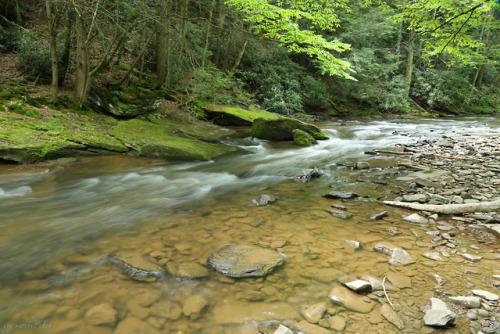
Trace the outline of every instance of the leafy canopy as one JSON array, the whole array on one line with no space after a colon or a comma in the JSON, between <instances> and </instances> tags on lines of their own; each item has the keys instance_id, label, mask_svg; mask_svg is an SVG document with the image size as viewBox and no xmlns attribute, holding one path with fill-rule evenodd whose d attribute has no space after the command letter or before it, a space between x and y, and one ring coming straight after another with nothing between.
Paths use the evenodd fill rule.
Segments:
<instances>
[{"instance_id":1,"label":"leafy canopy","mask_svg":"<svg viewBox=\"0 0 500 334\"><path fill-rule=\"evenodd\" d=\"M341 53L350 49L350 46L336 39L328 40L314 31L316 29L326 31L334 31L339 24L339 20L335 12L337 8L347 8L346 1L318 0L313 1L301 0L274 1L270 0L226 0L227 4L246 14L245 20L252 23L253 32L264 38L277 41L291 52L305 54L320 61L322 65L322 73L355 80L350 73L354 72L350 63L335 56L333 52Z\"/></svg>"}]
</instances>

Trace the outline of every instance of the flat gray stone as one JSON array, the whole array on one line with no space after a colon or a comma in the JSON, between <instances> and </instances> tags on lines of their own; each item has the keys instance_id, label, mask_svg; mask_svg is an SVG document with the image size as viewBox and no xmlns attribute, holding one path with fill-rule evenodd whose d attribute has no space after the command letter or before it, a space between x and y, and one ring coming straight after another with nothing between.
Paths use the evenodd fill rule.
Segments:
<instances>
[{"instance_id":1,"label":"flat gray stone","mask_svg":"<svg viewBox=\"0 0 500 334\"><path fill-rule=\"evenodd\" d=\"M449 301L455 304L468 308L480 308L481 304L481 300L479 297L467 296L458 296L454 297L449 297Z\"/></svg>"},{"instance_id":2,"label":"flat gray stone","mask_svg":"<svg viewBox=\"0 0 500 334\"><path fill-rule=\"evenodd\" d=\"M394 266L404 266L409 265L415 263L415 262L408 253L404 250L399 248L394 248L393 252L389 261L390 264Z\"/></svg>"},{"instance_id":3,"label":"flat gray stone","mask_svg":"<svg viewBox=\"0 0 500 334\"><path fill-rule=\"evenodd\" d=\"M431 298L432 307L425 313L424 320L424 325L429 326L444 327L452 324L456 318L456 314L450 310L444 302L439 299L435 298Z\"/></svg>"},{"instance_id":4,"label":"flat gray stone","mask_svg":"<svg viewBox=\"0 0 500 334\"><path fill-rule=\"evenodd\" d=\"M213 268L226 276L235 277L265 276L275 268L283 263L285 259L285 256L275 251L254 246L229 244L222 247L208 258L207 263Z\"/></svg>"},{"instance_id":5,"label":"flat gray stone","mask_svg":"<svg viewBox=\"0 0 500 334\"><path fill-rule=\"evenodd\" d=\"M344 287L337 286L332 289L328 297L335 303L340 304L346 308L352 311L363 313L369 313L374 307L375 303L365 296L359 295Z\"/></svg>"},{"instance_id":6,"label":"flat gray stone","mask_svg":"<svg viewBox=\"0 0 500 334\"><path fill-rule=\"evenodd\" d=\"M472 293L475 295L490 301L495 301L499 300L499 296L496 294L483 290L472 290Z\"/></svg>"},{"instance_id":7,"label":"flat gray stone","mask_svg":"<svg viewBox=\"0 0 500 334\"><path fill-rule=\"evenodd\" d=\"M155 280L158 278L165 277L165 273L161 267L153 263L146 258L139 254L134 253L130 252L123 252L115 252L108 256L108 260L117 268L126 275L132 279L140 281L148 281Z\"/></svg>"},{"instance_id":8,"label":"flat gray stone","mask_svg":"<svg viewBox=\"0 0 500 334\"><path fill-rule=\"evenodd\" d=\"M323 196L328 198L345 199L350 199L355 198L360 196L360 195L354 192L344 191L332 191L328 194Z\"/></svg>"},{"instance_id":9,"label":"flat gray stone","mask_svg":"<svg viewBox=\"0 0 500 334\"><path fill-rule=\"evenodd\" d=\"M427 219L416 213L415 213L403 218L403 221L419 224L426 224L428 223L428 219Z\"/></svg>"},{"instance_id":10,"label":"flat gray stone","mask_svg":"<svg viewBox=\"0 0 500 334\"><path fill-rule=\"evenodd\" d=\"M426 195L422 194L413 194L409 195L403 195L402 200L404 202L416 202L423 203L427 202L428 198Z\"/></svg>"},{"instance_id":11,"label":"flat gray stone","mask_svg":"<svg viewBox=\"0 0 500 334\"><path fill-rule=\"evenodd\" d=\"M405 327L403 319L387 304L384 303L381 308L380 311L381 315L385 318L391 323L399 329L403 329Z\"/></svg>"},{"instance_id":12,"label":"flat gray stone","mask_svg":"<svg viewBox=\"0 0 500 334\"><path fill-rule=\"evenodd\" d=\"M479 261L484 258L482 256L478 256L466 253L461 254L461 256L465 259L471 262L477 262Z\"/></svg>"},{"instance_id":13,"label":"flat gray stone","mask_svg":"<svg viewBox=\"0 0 500 334\"><path fill-rule=\"evenodd\" d=\"M367 292L372 290L372 287L370 283L366 281L362 280L356 280L354 281L353 281L345 283L345 287L346 286L350 289L356 292Z\"/></svg>"}]
</instances>

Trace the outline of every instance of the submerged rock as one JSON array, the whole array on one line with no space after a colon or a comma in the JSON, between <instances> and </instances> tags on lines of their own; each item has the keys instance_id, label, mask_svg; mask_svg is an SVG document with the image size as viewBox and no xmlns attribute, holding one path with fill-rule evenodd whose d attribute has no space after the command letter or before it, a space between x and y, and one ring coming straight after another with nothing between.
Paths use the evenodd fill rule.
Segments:
<instances>
[{"instance_id":1,"label":"submerged rock","mask_svg":"<svg viewBox=\"0 0 500 334\"><path fill-rule=\"evenodd\" d=\"M408 253L404 250L399 248L394 248L393 252L389 261L390 264L394 266L404 266L415 263L415 262Z\"/></svg>"},{"instance_id":2,"label":"submerged rock","mask_svg":"<svg viewBox=\"0 0 500 334\"><path fill-rule=\"evenodd\" d=\"M277 196L264 194L259 197L259 198L252 200L252 203L256 204L258 206L265 206L273 203L277 201L280 198Z\"/></svg>"},{"instance_id":3,"label":"submerged rock","mask_svg":"<svg viewBox=\"0 0 500 334\"><path fill-rule=\"evenodd\" d=\"M359 295L344 287L336 286L330 291L329 298L335 303L340 304L346 308L353 311L363 313L369 313L373 308L375 303L365 296Z\"/></svg>"},{"instance_id":4,"label":"submerged rock","mask_svg":"<svg viewBox=\"0 0 500 334\"><path fill-rule=\"evenodd\" d=\"M355 198L360 196L360 195L354 192L346 191L331 191L331 192L323 196L328 198L343 199L350 199Z\"/></svg>"},{"instance_id":5,"label":"submerged rock","mask_svg":"<svg viewBox=\"0 0 500 334\"><path fill-rule=\"evenodd\" d=\"M189 279L197 279L209 277L210 273L208 269L198 263L194 262L177 263L169 262L167 264L167 269L170 275L177 277Z\"/></svg>"},{"instance_id":6,"label":"submerged rock","mask_svg":"<svg viewBox=\"0 0 500 334\"><path fill-rule=\"evenodd\" d=\"M85 317L88 324L95 325L107 325L112 326L116 321L117 311L112 308L110 304L105 303L93 307L86 312Z\"/></svg>"},{"instance_id":7,"label":"submerged rock","mask_svg":"<svg viewBox=\"0 0 500 334\"><path fill-rule=\"evenodd\" d=\"M383 304L380 310L382 316L399 329L403 329L405 327L403 319L387 304Z\"/></svg>"},{"instance_id":8,"label":"submerged rock","mask_svg":"<svg viewBox=\"0 0 500 334\"><path fill-rule=\"evenodd\" d=\"M123 252L116 252L108 256L108 260L112 263L121 271L125 274L132 279L140 281L154 281L158 278L165 277L165 273L162 268L146 259L146 258L139 254Z\"/></svg>"},{"instance_id":9,"label":"submerged rock","mask_svg":"<svg viewBox=\"0 0 500 334\"><path fill-rule=\"evenodd\" d=\"M310 334L330 334L330 331L324 328L317 325L312 324L304 320L302 320L294 326L298 331L299 333Z\"/></svg>"},{"instance_id":10,"label":"submerged rock","mask_svg":"<svg viewBox=\"0 0 500 334\"><path fill-rule=\"evenodd\" d=\"M265 276L275 268L283 263L285 259L285 256L275 251L254 246L229 244L223 246L215 253L208 258L207 263L213 268L226 276L236 277Z\"/></svg>"},{"instance_id":11,"label":"submerged rock","mask_svg":"<svg viewBox=\"0 0 500 334\"><path fill-rule=\"evenodd\" d=\"M444 327L452 324L456 318L456 314L450 310L444 302L439 299L435 298L431 298L431 302L432 306L425 314L424 319L424 324L427 326L431 326Z\"/></svg>"},{"instance_id":12,"label":"submerged rock","mask_svg":"<svg viewBox=\"0 0 500 334\"><path fill-rule=\"evenodd\" d=\"M311 323L318 323L318 322L323 316L326 311L327 307L326 303L320 303L312 305L309 306L301 312L305 319Z\"/></svg>"},{"instance_id":13,"label":"submerged rock","mask_svg":"<svg viewBox=\"0 0 500 334\"><path fill-rule=\"evenodd\" d=\"M403 222L404 221L417 224L426 224L428 223L428 219L425 218L416 213L415 213L403 218Z\"/></svg>"}]
</instances>

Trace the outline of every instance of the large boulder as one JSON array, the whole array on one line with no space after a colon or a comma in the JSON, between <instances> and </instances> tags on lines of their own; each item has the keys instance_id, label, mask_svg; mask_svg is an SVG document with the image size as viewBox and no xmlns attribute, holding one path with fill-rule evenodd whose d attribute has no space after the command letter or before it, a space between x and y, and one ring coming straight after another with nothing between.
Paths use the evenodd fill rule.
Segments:
<instances>
[{"instance_id":1,"label":"large boulder","mask_svg":"<svg viewBox=\"0 0 500 334\"><path fill-rule=\"evenodd\" d=\"M265 276L275 268L283 263L285 259L284 255L272 250L254 246L229 244L222 247L208 258L207 263L213 268L226 276L235 277Z\"/></svg>"},{"instance_id":2,"label":"large boulder","mask_svg":"<svg viewBox=\"0 0 500 334\"><path fill-rule=\"evenodd\" d=\"M282 141L293 140L293 130L298 129L303 130L317 140L323 140L328 139L327 135L314 125L302 122L298 120L283 117L283 118L271 120L262 118L255 119L252 128L252 136L262 139L277 141Z\"/></svg>"},{"instance_id":3,"label":"large boulder","mask_svg":"<svg viewBox=\"0 0 500 334\"><path fill-rule=\"evenodd\" d=\"M89 94L89 101L92 105L101 110L119 117L126 118L132 118L141 115L147 114L156 111L162 102L162 96L155 92L147 90L131 90L113 91L101 89L100 90L92 89Z\"/></svg>"},{"instance_id":4,"label":"large boulder","mask_svg":"<svg viewBox=\"0 0 500 334\"><path fill-rule=\"evenodd\" d=\"M281 117L279 115L260 110L258 111L248 110L237 107L209 104L201 105L204 113L204 118L213 122L216 124L224 126L251 126L254 120L258 118L269 119L277 119Z\"/></svg>"}]
</instances>

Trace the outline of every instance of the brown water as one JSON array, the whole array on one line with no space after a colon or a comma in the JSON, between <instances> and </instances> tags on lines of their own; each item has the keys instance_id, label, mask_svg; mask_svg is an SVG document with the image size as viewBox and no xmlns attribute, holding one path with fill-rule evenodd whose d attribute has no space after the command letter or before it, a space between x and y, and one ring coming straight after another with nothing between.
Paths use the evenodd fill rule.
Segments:
<instances>
[{"instance_id":1,"label":"brown water","mask_svg":"<svg viewBox=\"0 0 500 334\"><path fill-rule=\"evenodd\" d=\"M302 319L300 311L309 305L324 301L329 306L325 318L334 317L345 320L344 333L427 333L433 330L422 326L423 310L431 297L455 293L468 295L471 288L493 290L489 277L500 269L496 260L499 244L490 234L467 228L457 234L457 249L484 256L480 262L468 263L454 250L447 249L443 254L445 261L433 261L422 256L433 244L435 224L420 226L403 222L401 218L412 212L383 206L374 201L381 197L393 198L398 184L380 185L370 181L389 181L400 172L393 167L395 159L369 160L376 169L369 171L355 171L334 165L348 160L371 159L362 152L450 130L448 123L428 134L413 124L374 123L345 126L330 125L329 135L337 137L314 148L302 149L250 140L235 143L246 148L249 153L205 163L176 164L159 160L112 157L87 158L65 164L28 166L0 165L0 261L0 333L126 333L123 324L140 327L146 333L257 333L257 329L271 334L279 322L290 326ZM212 271L207 279L191 280L169 277L153 282L136 282L117 271L105 260L108 254L118 250L142 254L158 264L195 262L205 266L207 258L221 246L230 243L275 248L286 256L286 263L264 278L231 279ZM331 289L350 278L355 279L365 275L393 278L386 282L403 288L388 291L388 295L405 324L405 329L399 330L380 315L380 306L388 301L381 290L368 295L375 303L371 312L366 314L351 311L330 301L328 295ZM408 251L416 263L405 267L394 267L388 264L389 256L372 250L375 243L383 241L389 242ZM108 326L91 326L85 316L88 309L107 302L118 313L116 322ZM332 189L356 191L365 197L345 203L322 197ZM326 176L303 185L292 177L315 166L327 171ZM189 318L183 309L194 295L203 297L208 304L199 315ZM333 203L345 205L350 218L346 220L334 217L325 211ZM276 195L281 199L269 206L257 207L250 202L262 194ZM470 322L461 315L453 332L470 333ZM484 130L484 126L466 122L457 124L459 129ZM444 287L438 288L429 274L437 274L448 280ZM368 217L386 209L389 218L374 222ZM395 129L406 129L410 135L403 138L389 134ZM344 240L358 240L363 246L355 251ZM439 223L451 223L440 218Z\"/></svg>"}]
</instances>

